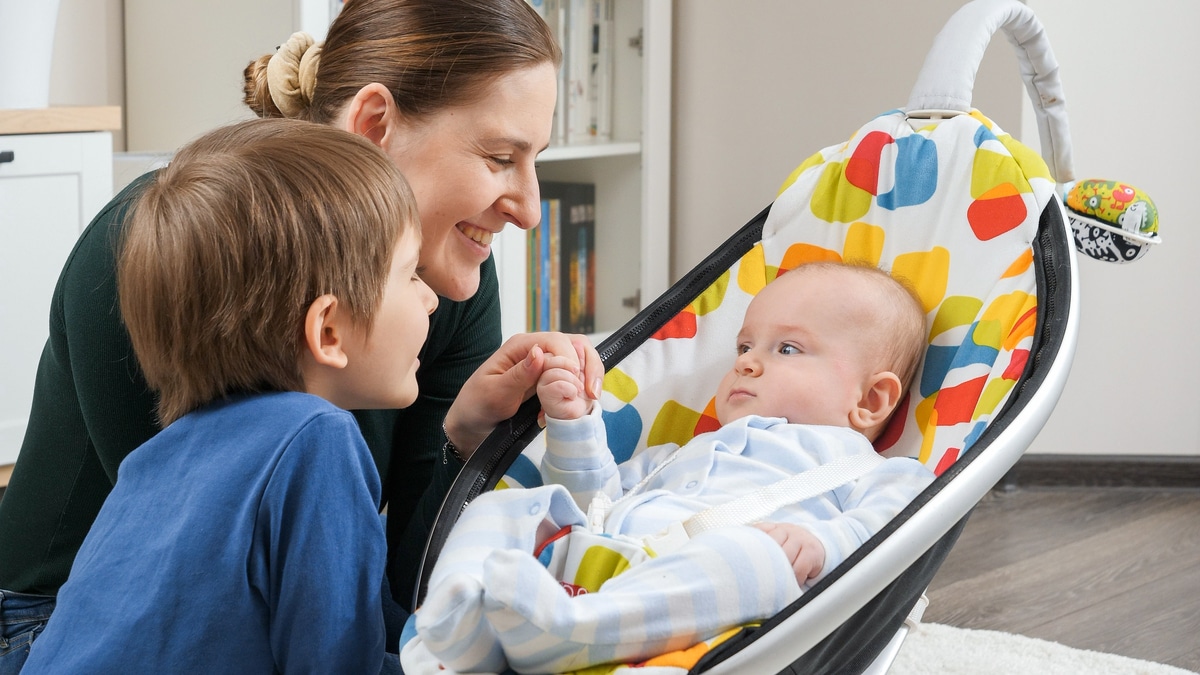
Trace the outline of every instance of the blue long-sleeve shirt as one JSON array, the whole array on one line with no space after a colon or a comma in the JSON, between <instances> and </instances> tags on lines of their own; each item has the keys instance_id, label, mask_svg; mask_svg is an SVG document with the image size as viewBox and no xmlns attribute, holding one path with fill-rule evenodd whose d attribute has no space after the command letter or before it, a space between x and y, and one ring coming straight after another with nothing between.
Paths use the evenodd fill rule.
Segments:
<instances>
[{"instance_id":1,"label":"blue long-sleeve shirt","mask_svg":"<svg viewBox=\"0 0 1200 675\"><path fill-rule=\"evenodd\" d=\"M386 553L385 535L377 511L382 487L374 462L352 415L315 396L296 392L245 396L187 414L130 454L119 467L119 478L81 548L46 629L34 644L24 673L233 672L379 672L384 654L384 629L380 596Z\"/></svg>"}]
</instances>

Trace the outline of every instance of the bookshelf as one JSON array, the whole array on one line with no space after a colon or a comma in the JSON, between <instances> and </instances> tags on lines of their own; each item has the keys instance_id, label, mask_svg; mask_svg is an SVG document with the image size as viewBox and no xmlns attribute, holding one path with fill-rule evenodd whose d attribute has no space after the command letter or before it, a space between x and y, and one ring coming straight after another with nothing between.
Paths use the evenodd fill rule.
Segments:
<instances>
[{"instance_id":1,"label":"bookshelf","mask_svg":"<svg viewBox=\"0 0 1200 675\"><path fill-rule=\"evenodd\" d=\"M596 256L596 330L600 336L617 329L668 288L670 249L670 177L672 0L614 0L611 141L553 144L537 159L539 180L595 184ZM524 233L510 227L493 243L500 275L505 336L524 330L526 311Z\"/></svg>"}]
</instances>

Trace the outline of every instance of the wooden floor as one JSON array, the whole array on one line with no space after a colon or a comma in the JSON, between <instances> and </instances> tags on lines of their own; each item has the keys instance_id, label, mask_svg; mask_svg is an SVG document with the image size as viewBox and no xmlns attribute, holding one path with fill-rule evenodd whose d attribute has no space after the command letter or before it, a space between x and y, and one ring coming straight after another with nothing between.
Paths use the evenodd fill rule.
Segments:
<instances>
[{"instance_id":1,"label":"wooden floor","mask_svg":"<svg viewBox=\"0 0 1200 675\"><path fill-rule=\"evenodd\" d=\"M924 621L968 628L1005 631L1053 641L1066 645L1164 663L1200 673L1200 529L1200 489L1038 487L991 492L973 512L961 536L932 583Z\"/></svg>"}]
</instances>

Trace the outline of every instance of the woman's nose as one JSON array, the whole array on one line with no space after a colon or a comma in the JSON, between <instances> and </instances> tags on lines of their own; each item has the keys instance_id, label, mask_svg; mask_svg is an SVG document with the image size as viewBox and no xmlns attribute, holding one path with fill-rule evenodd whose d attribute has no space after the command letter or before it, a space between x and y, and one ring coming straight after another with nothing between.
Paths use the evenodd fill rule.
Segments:
<instances>
[{"instance_id":1,"label":"woman's nose","mask_svg":"<svg viewBox=\"0 0 1200 675\"><path fill-rule=\"evenodd\" d=\"M527 171L523 171L505 195L501 197L497 205L508 222L523 230L529 230L537 226L541 219L540 192L535 172L531 168Z\"/></svg>"}]
</instances>

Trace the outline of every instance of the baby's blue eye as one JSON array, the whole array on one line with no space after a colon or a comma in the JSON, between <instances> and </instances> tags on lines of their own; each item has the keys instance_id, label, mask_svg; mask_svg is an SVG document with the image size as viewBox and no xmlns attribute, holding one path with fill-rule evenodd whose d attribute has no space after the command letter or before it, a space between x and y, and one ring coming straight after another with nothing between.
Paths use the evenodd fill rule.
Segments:
<instances>
[{"instance_id":1,"label":"baby's blue eye","mask_svg":"<svg viewBox=\"0 0 1200 675\"><path fill-rule=\"evenodd\" d=\"M743 344L739 344L736 348L736 354L741 355L747 353L750 349L748 345Z\"/></svg>"},{"instance_id":2,"label":"baby's blue eye","mask_svg":"<svg viewBox=\"0 0 1200 675\"><path fill-rule=\"evenodd\" d=\"M786 355L799 354L800 350L796 346L788 344L782 344L779 348L779 353Z\"/></svg>"}]
</instances>

